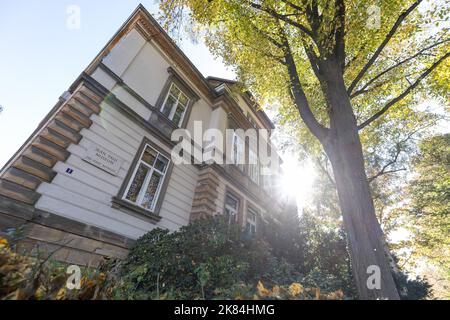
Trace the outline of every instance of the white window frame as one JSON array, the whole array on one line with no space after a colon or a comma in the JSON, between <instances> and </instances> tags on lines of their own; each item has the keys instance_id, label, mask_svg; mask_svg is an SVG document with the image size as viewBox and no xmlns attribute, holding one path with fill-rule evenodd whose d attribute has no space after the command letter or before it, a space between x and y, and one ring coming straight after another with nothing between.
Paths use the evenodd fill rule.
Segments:
<instances>
[{"instance_id":1,"label":"white window frame","mask_svg":"<svg viewBox=\"0 0 450 320\"><path fill-rule=\"evenodd\" d=\"M260 179L260 169L259 160L256 152L249 150L249 159L248 170L249 170L248 174L252 181L259 185Z\"/></svg>"},{"instance_id":2,"label":"white window frame","mask_svg":"<svg viewBox=\"0 0 450 320\"><path fill-rule=\"evenodd\" d=\"M226 214L228 214L228 222L229 224L234 223L238 221L238 217L240 204L240 199L231 194L232 193L227 192L225 195L224 207L225 213ZM228 197L232 199L237 202L237 207L235 208L228 204L227 203L227 199ZM231 221L230 219L232 215L234 217L234 221Z\"/></svg>"},{"instance_id":3,"label":"white window frame","mask_svg":"<svg viewBox=\"0 0 450 320\"><path fill-rule=\"evenodd\" d=\"M125 190L122 196L122 200L137 206L145 210L153 213L155 211L156 205L159 199L161 189L165 179L168 168L170 164L170 159L150 145L146 143L140 155L139 159L136 163L132 174L128 182L127 188ZM140 165L144 165L149 170L146 175L142 184L141 188L137 197L136 202L134 202L126 198L126 197L133 182ZM142 204L144 196L154 172L156 172L161 175L161 179L158 186L152 203L150 208L145 208ZM155 162L160 155L168 160L163 172L158 169L142 160L142 158L147 148L150 148L156 152Z\"/></svg>"},{"instance_id":4,"label":"white window frame","mask_svg":"<svg viewBox=\"0 0 450 320\"><path fill-rule=\"evenodd\" d=\"M183 122L186 112L190 102L190 99L188 95L182 90L173 82L172 82L167 93L165 98L160 108L160 112L162 113L169 97L170 96L172 96L175 100L176 101L172 107L172 108L168 116L167 116L169 120L173 121L174 116L179 104L183 105L180 101L181 94L182 95L183 95L187 98L185 107L183 113L180 118L179 123L175 124L180 127ZM171 91L173 87L177 88L180 92L176 98L172 93L171 95Z\"/></svg>"},{"instance_id":5,"label":"white window frame","mask_svg":"<svg viewBox=\"0 0 450 320\"><path fill-rule=\"evenodd\" d=\"M242 171L244 171L245 155L245 140L243 140L235 131L233 135L232 148L232 162Z\"/></svg>"},{"instance_id":6,"label":"white window frame","mask_svg":"<svg viewBox=\"0 0 450 320\"><path fill-rule=\"evenodd\" d=\"M257 230L257 222L258 212L252 208L250 207L247 208L246 224L246 228L250 233L252 235L256 234ZM254 217L254 220L249 218L251 213ZM253 226L254 228L254 232L251 231L251 227ZM250 226L250 227L247 226L251 225Z\"/></svg>"},{"instance_id":7,"label":"white window frame","mask_svg":"<svg viewBox=\"0 0 450 320\"><path fill-rule=\"evenodd\" d=\"M272 179L271 175L267 174L263 174L262 176L261 174L262 186L265 191L270 192L272 185L271 187L272 182L271 179Z\"/></svg>"}]
</instances>

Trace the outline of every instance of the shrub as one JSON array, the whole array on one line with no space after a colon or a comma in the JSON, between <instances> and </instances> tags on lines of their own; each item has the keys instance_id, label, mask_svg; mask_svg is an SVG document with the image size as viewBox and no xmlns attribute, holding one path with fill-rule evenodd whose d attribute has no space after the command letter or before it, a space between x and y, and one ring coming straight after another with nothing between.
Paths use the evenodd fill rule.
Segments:
<instances>
[{"instance_id":1,"label":"shrub","mask_svg":"<svg viewBox=\"0 0 450 320\"><path fill-rule=\"evenodd\" d=\"M123 263L119 287L116 293L116 298L133 299L218 299L281 298L321 298L320 289L304 290L300 283L305 278L296 271L294 266L283 259L275 257L269 244L261 238L249 238L235 226L230 227L221 217L199 220L172 233L159 229L155 229L137 240L128 257ZM303 290L294 295L288 289L296 282ZM273 288L267 290L262 283ZM321 297L327 297L328 293L324 292ZM340 298L340 293L336 293L336 298Z\"/></svg>"},{"instance_id":2,"label":"shrub","mask_svg":"<svg viewBox=\"0 0 450 320\"><path fill-rule=\"evenodd\" d=\"M67 265L51 260L51 257L44 258L34 257L19 253L15 251L15 246L9 244L7 239L0 238L0 300L75 300L108 299L112 298L115 283L114 274L111 267L106 264L97 270L89 268L82 268L82 272L81 285L80 289L67 290L66 285L69 275L66 273Z\"/></svg>"}]
</instances>

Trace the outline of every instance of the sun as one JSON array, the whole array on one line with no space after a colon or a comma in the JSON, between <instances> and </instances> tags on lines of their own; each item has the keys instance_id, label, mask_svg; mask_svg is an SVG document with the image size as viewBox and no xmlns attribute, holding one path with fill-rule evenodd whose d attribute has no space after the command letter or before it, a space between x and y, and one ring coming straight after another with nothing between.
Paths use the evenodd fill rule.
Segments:
<instances>
[{"instance_id":1,"label":"sun","mask_svg":"<svg viewBox=\"0 0 450 320\"><path fill-rule=\"evenodd\" d=\"M283 172L280 183L280 187L282 194L295 199L300 210L304 207L305 203L310 199L313 192L312 188L316 177L316 172L312 163L309 159L304 160L300 162L292 155L284 155L282 167Z\"/></svg>"}]
</instances>

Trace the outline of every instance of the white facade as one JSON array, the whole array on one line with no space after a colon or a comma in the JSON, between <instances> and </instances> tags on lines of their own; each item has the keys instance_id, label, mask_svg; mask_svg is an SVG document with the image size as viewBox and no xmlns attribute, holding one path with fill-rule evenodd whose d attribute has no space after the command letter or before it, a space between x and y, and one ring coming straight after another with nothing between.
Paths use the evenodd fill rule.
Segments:
<instances>
[{"instance_id":1,"label":"white facade","mask_svg":"<svg viewBox=\"0 0 450 320\"><path fill-rule=\"evenodd\" d=\"M163 200L159 213L161 220L155 223L141 214L115 208L111 205L111 199L117 196L144 137L170 154L170 147L136 122L120 113L107 102L101 102L101 113L90 116L93 123L89 128L81 130L82 139L76 144L71 144L68 148L70 155L66 162L59 161L53 169L58 173L50 183L43 182L36 191L42 195L34 206L39 209L112 232L132 239L136 239L155 227L167 228L172 231L189 223L191 210L198 178L199 169L193 165L175 165L166 179L170 179L167 188L161 196ZM132 29L120 41L103 60L103 64L119 77L122 83L98 66L92 73L92 77L108 90L119 100L145 119L150 119L152 111L141 101L124 89L124 84L139 95L150 105L155 106L169 77L168 68L172 67L200 98L192 106L186 128L192 130L194 121L202 121L205 128L215 128L226 129L227 113L222 107L213 108L204 95L163 52L156 44L148 41L136 30ZM99 145L124 160L116 177L85 161L86 151L91 145ZM226 190L230 190L239 195L243 204L244 216L248 203L264 214L264 210L256 201L251 199L221 176L216 203L216 214L223 211ZM245 112L253 112L241 98L238 103ZM257 120L261 128L262 123Z\"/></svg>"}]
</instances>

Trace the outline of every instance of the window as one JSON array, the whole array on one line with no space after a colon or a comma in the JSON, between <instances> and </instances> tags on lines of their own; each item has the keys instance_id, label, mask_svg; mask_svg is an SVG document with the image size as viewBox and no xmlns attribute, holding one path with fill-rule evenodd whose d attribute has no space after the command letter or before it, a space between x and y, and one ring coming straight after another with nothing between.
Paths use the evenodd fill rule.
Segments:
<instances>
[{"instance_id":1,"label":"window","mask_svg":"<svg viewBox=\"0 0 450 320\"><path fill-rule=\"evenodd\" d=\"M240 200L235 197L228 193L227 192L225 199L225 215L227 219L229 224L237 223L237 219L239 210L239 201Z\"/></svg>"},{"instance_id":2,"label":"window","mask_svg":"<svg viewBox=\"0 0 450 320\"><path fill-rule=\"evenodd\" d=\"M247 212L246 227L246 232L253 236L254 235L256 234L257 220L257 212L253 209L250 207L249 207Z\"/></svg>"},{"instance_id":3,"label":"window","mask_svg":"<svg viewBox=\"0 0 450 320\"><path fill-rule=\"evenodd\" d=\"M258 127L256 122L250 114L251 113L247 111L246 116L248 120L252 126L253 128L257 129Z\"/></svg>"},{"instance_id":4,"label":"window","mask_svg":"<svg viewBox=\"0 0 450 320\"><path fill-rule=\"evenodd\" d=\"M272 174L270 168L266 167L261 167L261 183L264 190L266 190L266 192L270 192L272 185Z\"/></svg>"},{"instance_id":5,"label":"window","mask_svg":"<svg viewBox=\"0 0 450 320\"><path fill-rule=\"evenodd\" d=\"M244 171L244 167L245 159L244 160L245 152L245 147L244 140L235 133L234 133L233 137L232 154L232 162L236 165L243 171Z\"/></svg>"},{"instance_id":6,"label":"window","mask_svg":"<svg viewBox=\"0 0 450 320\"><path fill-rule=\"evenodd\" d=\"M253 181L257 184L259 184L260 172L259 163L258 158L256 153L251 150L249 150L249 166L248 164L249 171L249 175L252 181Z\"/></svg>"},{"instance_id":7,"label":"window","mask_svg":"<svg viewBox=\"0 0 450 320\"><path fill-rule=\"evenodd\" d=\"M147 143L136 165L129 183L123 196L123 200L130 202L151 212L154 212L155 208L169 163L168 159L149 145Z\"/></svg>"},{"instance_id":8,"label":"window","mask_svg":"<svg viewBox=\"0 0 450 320\"><path fill-rule=\"evenodd\" d=\"M184 116L186 112L189 101L189 99L186 94L181 91L173 82L170 87L169 91L161 107L160 111L177 126L181 126Z\"/></svg>"}]
</instances>

